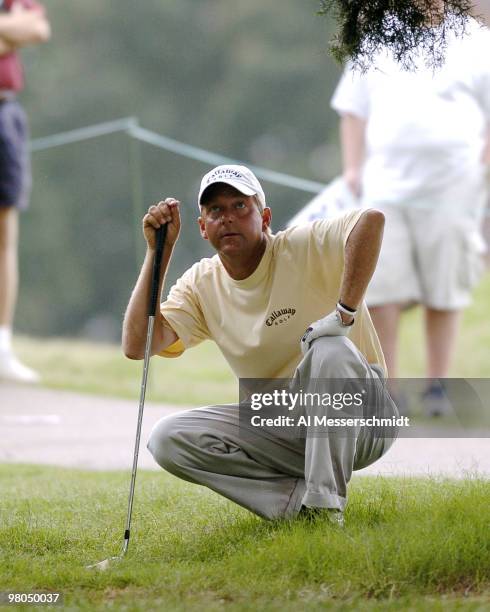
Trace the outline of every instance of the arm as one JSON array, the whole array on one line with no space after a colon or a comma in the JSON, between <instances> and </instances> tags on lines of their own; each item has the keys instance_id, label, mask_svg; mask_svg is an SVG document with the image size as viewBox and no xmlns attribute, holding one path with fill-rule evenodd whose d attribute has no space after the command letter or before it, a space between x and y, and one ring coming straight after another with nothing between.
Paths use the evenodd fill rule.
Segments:
<instances>
[{"instance_id":1,"label":"arm","mask_svg":"<svg viewBox=\"0 0 490 612\"><path fill-rule=\"evenodd\" d=\"M340 126L340 138L342 150L343 172L344 178L347 184L355 196L359 197L361 194L361 184L362 168L365 156L365 134L366 124L365 120L351 113L345 113L341 115Z\"/></svg>"},{"instance_id":2,"label":"arm","mask_svg":"<svg viewBox=\"0 0 490 612\"><path fill-rule=\"evenodd\" d=\"M340 301L353 309L357 309L367 288L369 282L374 272L380 251L384 226L384 213L374 209L368 209L361 216L348 237L345 248L343 276L340 291ZM341 312L343 322L347 324L353 319Z\"/></svg>"},{"instance_id":3,"label":"arm","mask_svg":"<svg viewBox=\"0 0 490 612\"><path fill-rule=\"evenodd\" d=\"M156 206L152 206L143 219L143 229L147 244L147 250L144 262L138 279L132 294L124 317L122 343L124 354L131 359L143 359L145 350L153 259L156 251L155 231L164 223L168 223L167 235L163 255L158 296L160 296L163 288L165 276L180 229L179 201L168 197L164 202L159 202ZM164 324L164 318L157 308L155 320L151 351L151 355L157 354L175 342L178 338L174 331Z\"/></svg>"},{"instance_id":4,"label":"arm","mask_svg":"<svg viewBox=\"0 0 490 612\"><path fill-rule=\"evenodd\" d=\"M0 14L0 39L8 45L14 48L45 42L49 39L51 34L50 25L43 11L37 8L27 9L19 5L14 5L13 10L8 13Z\"/></svg>"},{"instance_id":5,"label":"arm","mask_svg":"<svg viewBox=\"0 0 490 612\"><path fill-rule=\"evenodd\" d=\"M363 297L376 266L381 246L384 224L384 216L382 212L373 209L369 209L362 213L347 239L344 251L344 265L339 298L339 302L355 313ZM344 312L338 304L336 310L310 325L303 336L300 343L301 349L304 355L309 349L312 341L321 336L331 336L348 335L354 322L354 316Z\"/></svg>"}]
</instances>

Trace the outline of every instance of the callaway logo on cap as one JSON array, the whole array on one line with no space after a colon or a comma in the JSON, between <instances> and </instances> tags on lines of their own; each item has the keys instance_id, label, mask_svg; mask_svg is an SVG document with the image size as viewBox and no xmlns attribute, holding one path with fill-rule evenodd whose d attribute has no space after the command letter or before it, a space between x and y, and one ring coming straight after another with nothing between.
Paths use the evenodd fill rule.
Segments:
<instances>
[{"instance_id":1,"label":"callaway logo on cap","mask_svg":"<svg viewBox=\"0 0 490 612\"><path fill-rule=\"evenodd\" d=\"M265 195L259 182L254 173L244 166L238 165L220 165L209 172L202 178L198 199L198 204L200 207L203 194L210 185L217 183L225 183L233 187L243 194L249 196L256 195L262 206L266 207L265 199Z\"/></svg>"}]
</instances>

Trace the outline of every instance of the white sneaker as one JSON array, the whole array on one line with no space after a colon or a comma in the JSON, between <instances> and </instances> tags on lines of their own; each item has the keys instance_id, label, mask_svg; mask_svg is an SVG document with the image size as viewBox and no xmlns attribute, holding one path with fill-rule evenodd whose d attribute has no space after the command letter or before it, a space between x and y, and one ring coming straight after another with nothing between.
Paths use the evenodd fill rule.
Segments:
<instances>
[{"instance_id":1,"label":"white sneaker","mask_svg":"<svg viewBox=\"0 0 490 612\"><path fill-rule=\"evenodd\" d=\"M0 353L0 380L12 382L16 382L30 384L35 384L39 383L41 379L39 374L21 363L11 352L7 353Z\"/></svg>"}]
</instances>

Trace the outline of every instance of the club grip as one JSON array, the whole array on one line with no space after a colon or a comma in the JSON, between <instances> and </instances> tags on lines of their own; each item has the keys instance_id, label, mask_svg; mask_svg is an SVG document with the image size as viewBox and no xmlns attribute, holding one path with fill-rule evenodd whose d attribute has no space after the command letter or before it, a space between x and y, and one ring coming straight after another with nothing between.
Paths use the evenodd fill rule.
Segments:
<instances>
[{"instance_id":1,"label":"club grip","mask_svg":"<svg viewBox=\"0 0 490 612\"><path fill-rule=\"evenodd\" d=\"M158 299L158 293L163 250L167 232L167 224L165 224L156 230L156 247L152 273L151 291L148 316L153 316L155 315Z\"/></svg>"}]
</instances>

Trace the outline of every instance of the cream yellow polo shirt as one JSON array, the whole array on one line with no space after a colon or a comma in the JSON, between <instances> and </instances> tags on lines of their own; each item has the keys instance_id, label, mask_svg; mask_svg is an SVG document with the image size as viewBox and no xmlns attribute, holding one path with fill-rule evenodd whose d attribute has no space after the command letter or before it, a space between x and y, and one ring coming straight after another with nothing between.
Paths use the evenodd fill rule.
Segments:
<instances>
[{"instance_id":1,"label":"cream yellow polo shirt","mask_svg":"<svg viewBox=\"0 0 490 612\"><path fill-rule=\"evenodd\" d=\"M244 280L234 280L228 274L218 256L202 259L187 270L171 289L167 299L161 306L161 312L168 323L179 337L178 341L160 354L166 357L173 357L209 338L217 344L236 376L240 378L290 378L301 360L300 340L309 324L333 311L338 300L344 262L344 246L349 235L363 211L357 210L336 218L316 221L268 236L266 250L256 270ZM381 347L365 304L359 308L355 323L349 337L371 364L379 364L386 370Z\"/></svg>"}]
</instances>

